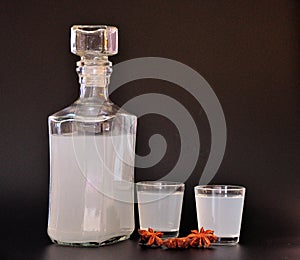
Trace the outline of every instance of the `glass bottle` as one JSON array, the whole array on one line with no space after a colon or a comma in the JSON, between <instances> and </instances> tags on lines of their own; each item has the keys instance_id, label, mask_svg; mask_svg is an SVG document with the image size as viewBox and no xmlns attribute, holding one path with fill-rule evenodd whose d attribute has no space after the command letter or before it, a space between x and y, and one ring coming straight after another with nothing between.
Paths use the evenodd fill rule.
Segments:
<instances>
[{"instance_id":1,"label":"glass bottle","mask_svg":"<svg viewBox=\"0 0 300 260\"><path fill-rule=\"evenodd\" d=\"M109 98L107 89L112 71L112 63L108 60L108 56L116 54L118 50L118 33L117 28L109 26L72 26L71 31L71 51L75 54L80 56L81 60L77 62L77 72L79 76L80 88L80 96L78 100L68 107L54 114L49 117L50 167L50 178L48 234L53 242L64 245L99 246L117 242L128 238L134 229L134 165L136 126L137 118L112 103Z\"/></svg>"}]
</instances>

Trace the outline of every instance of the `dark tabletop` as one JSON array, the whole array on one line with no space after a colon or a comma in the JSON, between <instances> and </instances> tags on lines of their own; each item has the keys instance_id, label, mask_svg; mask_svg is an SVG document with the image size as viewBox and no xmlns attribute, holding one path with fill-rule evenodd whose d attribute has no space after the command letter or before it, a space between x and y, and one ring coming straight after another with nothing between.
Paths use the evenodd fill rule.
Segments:
<instances>
[{"instance_id":1,"label":"dark tabletop","mask_svg":"<svg viewBox=\"0 0 300 260\"><path fill-rule=\"evenodd\" d=\"M48 239L46 235L40 236L37 234L24 234L21 236L16 234L1 244L3 246L1 259L43 259L50 260L70 259L74 260L81 259L148 259L185 259L300 259L300 241L299 237L267 237L257 232L256 236L251 238L247 237L241 240L239 244L235 246L214 246L208 249L167 250L159 248L144 248L138 245L138 238L135 233L131 239L115 244L98 248L80 248L60 246L51 243Z\"/></svg>"}]
</instances>

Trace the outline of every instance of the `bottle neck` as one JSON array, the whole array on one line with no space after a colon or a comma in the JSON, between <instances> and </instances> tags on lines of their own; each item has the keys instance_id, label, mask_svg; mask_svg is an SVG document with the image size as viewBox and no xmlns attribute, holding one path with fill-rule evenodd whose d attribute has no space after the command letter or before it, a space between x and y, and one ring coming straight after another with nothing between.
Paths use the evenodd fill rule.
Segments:
<instances>
[{"instance_id":1,"label":"bottle neck","mask_svg":"<svg viewBox=\"0 0 300 260\"><path fill-rule=\"evenodd\" d=\"M110 76L112 72L112 63L109 61L107 56L103 56L101 57L82 57L80 61L77 62L77 66L78 66L76 70L78 74L79 78L80 88L80 100L108 100L108 87L110 80Z\"/></svg>"},{"instance_id":2,"label":"bottle neck","mask_svg":"<svg viewBox=\"0 0 300 260\"><path fill-rule=\"evenodd\" d=\"M80 89L80 99L94 99L109 100L108 93L108 88L107 86L103 87L87 85L81 84Z\"/></svg>"}]
</instances>

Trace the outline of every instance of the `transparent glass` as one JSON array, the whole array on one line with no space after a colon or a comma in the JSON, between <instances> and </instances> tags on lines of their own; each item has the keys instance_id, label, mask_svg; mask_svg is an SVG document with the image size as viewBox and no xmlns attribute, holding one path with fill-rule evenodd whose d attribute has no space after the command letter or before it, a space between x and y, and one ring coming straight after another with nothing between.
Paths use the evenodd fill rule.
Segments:
<instances>
[{"instance_id":1,"label":"transparent glass","mask_svg":"<svg viewBox=\"0 0 300 260\"><path fill-rule=\"evenodd\" d=\"M184 190L185 185L179 182L157 181L144 181L136 183L137 189L138 206L139 212L139 217L140 229L145 229L152 228L156 231L160 231L164 233L163 237L176 237L179 235L179 231Z\"/></svg>"},{"instance_id":2,"label":"transparent glass","mask_svg":"<svg viewBox=\"0 0 300 260\"><path fill-rule=\"evenodd\" d=\"M199 230L203 227L207 229L213 230L218 239L214 244L218 245L236 245L239 241L241 224L245 193L245 188L240 186L226 185L201 185L194 188L195 192L198 226Z\"/></svg>"},{"instance_id":3,"label":"transparent glass","mask_svg":"<svg viewBox=\"0 0 300 260\"><path fill-rule=\"evenodd\" d=\"M130 114L111 102L108 96L108 87L110 75L112 71L108 56L117 53L117 28L107 26L73 26L71 30L71 48L73 53L81 56L81 60L77 63L80 86L80 97L73 104L49 117L50 167L50 181L48 234L53 242L64 245L79 246L99 246L114 243L129 238L134 229L134 165L136 130L136 116Z\"/></svg>"}]
</instances>

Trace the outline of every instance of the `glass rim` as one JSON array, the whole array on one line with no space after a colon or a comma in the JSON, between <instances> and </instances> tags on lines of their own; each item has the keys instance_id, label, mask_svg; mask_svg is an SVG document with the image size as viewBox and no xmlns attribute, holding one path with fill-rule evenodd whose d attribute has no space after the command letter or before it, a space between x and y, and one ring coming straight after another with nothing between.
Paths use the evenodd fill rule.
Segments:
<instances>
[{"instance_id":1,"label":"glass rim","mask_svg":"<svg viewBox=\"0 0 300 260\"><path fill-rule=\"evenodd\" d=\"M237 185L231 185L221 184L218 184L214 185L199 185L194 187L194 190L202 190L219 191L227 190L234 191L245 191L246 189L245 187Z\"/></svg>"},{"instance_id":2,"label":"glass rim","mask_svg":"<svg viewBox=\"0 0 300 260\"><path fill-rule=\"evenodd\" d=\"M151 186L160 187L158 186L163 187L184 187L185 185L185 184L181 182L165 181L139 181L141 182L137 182L136 185L143 186L149 186L149 187Z\"/></svg>"}]
</instances>

